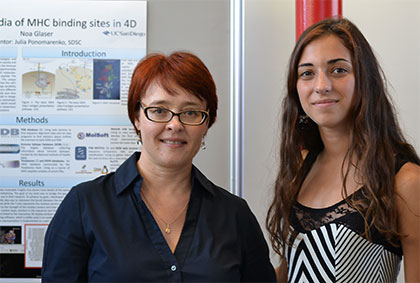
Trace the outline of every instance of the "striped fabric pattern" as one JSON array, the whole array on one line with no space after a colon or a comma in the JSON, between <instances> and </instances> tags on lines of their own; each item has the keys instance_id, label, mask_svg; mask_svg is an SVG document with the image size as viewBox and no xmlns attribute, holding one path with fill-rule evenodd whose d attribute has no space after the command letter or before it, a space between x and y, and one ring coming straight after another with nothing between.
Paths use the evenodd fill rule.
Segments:
<instances>
[{"instance_id":1,"label":"striped fabric pattern","mask_svg":"<svg viewBox=\"0 0 420 283\"><path fill-rule=\"evenodd\" d=\"M399 271L401 260L399 256L387 250L381 245L370 242L360 235L343 225L335 223L329 223L318 228L306 233L299 233L294 240L292 246L286 248L286 257L288 264L288 276L289 282L355 282L362 283L385 282L396 282L397 276Z\"/></svg>"}]
</instances>

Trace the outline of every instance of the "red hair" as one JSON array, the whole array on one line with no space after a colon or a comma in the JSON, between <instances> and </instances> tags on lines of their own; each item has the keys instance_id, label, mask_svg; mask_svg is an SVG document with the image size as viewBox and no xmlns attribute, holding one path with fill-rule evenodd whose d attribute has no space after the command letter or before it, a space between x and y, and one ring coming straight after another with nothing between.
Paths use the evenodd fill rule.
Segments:
<instances>
[{"instance_id":1,"label":"red hair","mask_svg":"<svg viewBox=\"0 0 420 283\"><path fill-rule=\"evenodd\" d=\"M128 94L128 113L130 120L135 128L135 122L137 118L140 107L139 103L149 87L153 82L157 82L168 93L176 95L174 89L174 85L183 89L200 99L202 101L206 101L209 113L208 128L214 123L217 115L217 105L218 101L215 84L211 74L205 65L196 55L186 52L175 52L167 56L156 53L150 54L141 60L134 70Z\"/></svg>"}]
</instances>

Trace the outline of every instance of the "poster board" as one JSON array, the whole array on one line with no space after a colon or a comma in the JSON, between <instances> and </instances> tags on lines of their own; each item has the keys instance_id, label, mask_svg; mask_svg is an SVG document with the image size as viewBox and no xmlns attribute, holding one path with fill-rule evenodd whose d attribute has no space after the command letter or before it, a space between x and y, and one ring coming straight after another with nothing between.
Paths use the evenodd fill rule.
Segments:
<instances>
[{"instance_id":1,"label":"poster board","mask_svg":"<svg viewBox=\"0 0 420 283\"><path fill-rule=\"evenodd\" d=\"M125 159L138 149L135 134L127 115L127 95L132 72L139 60L146 54L147 22L147 1L72 1L10 1L3 3L0 18L0 182L0 278L33 278L40 277L42 262L43 239L47 226L60 202L72 186L115 170Z\"/></svg>"}]
</instances>

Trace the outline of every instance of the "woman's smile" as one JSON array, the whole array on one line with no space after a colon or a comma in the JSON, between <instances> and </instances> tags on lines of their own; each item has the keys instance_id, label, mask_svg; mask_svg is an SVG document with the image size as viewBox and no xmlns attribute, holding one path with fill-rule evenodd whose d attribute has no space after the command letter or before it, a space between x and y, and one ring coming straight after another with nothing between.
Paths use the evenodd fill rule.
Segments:
<instances>
[{"instance_id":1,"label":"woman's smile","mask_svg":"<svg viewBox=\"0 0 420 283\"><path fill-rule=\"evenodd\" d=\"M186 141L182 139L172 138L164 138L166 139L161 139L160 141L165 144L170 146L174 146L179 147L188 143Z\"/></svg>"},{"instance_id":2,"label":"woman's smile","mask_svg":"<svg viewBox=\"0 0 420 283\"><path fill-rule=\"evenodd\" d=\"M318 100L312 103L312 105L322 107L328 107L333 106L337 104L339 100L335 99L320 99L322 100Z\"/></svg>"}]
</instances>

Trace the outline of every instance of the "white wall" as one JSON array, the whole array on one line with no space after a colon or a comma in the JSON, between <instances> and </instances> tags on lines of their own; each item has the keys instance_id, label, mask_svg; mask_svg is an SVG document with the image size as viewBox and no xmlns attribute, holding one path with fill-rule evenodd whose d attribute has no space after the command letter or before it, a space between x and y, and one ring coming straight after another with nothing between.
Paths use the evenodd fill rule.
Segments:
<instances>
[{"instance_id":1,"label":"white wall","mask_svg":"<svg viewBox=\"0 0 420 283\"><path fill-rule=\"evenodd\" d=\"M267 210L271 199L271 192L277 169L278 153L280 103L284 93L287 61L295 42L295 0L245 0L245 6L245 150L244 195L263 227ZM392 87L390 91L398 112L400 123L409 141L420 151L420 43L420 0L343 0L343 14L356 24L372 45ZM273 262L278 261L273 254Z\"/></svg>"},{"instance_id":2,"label":"white wall","mask_svg":"<svg viewBox=\"0 0 420 283\"><path fill-rule=\"evenodd\" d=\"M400 124L407 138L416 148L419 153L420 149L420 39L420 1L416 0L343 0L343 15L347 17L357 25L372 46L391 86L389 89L396 107Z\"/></svg>"},{"instance_id":3,"label":"white wall","mask_svg":"<svg viewBox=\"0 0 420 283\"><path fill-rule=\"evenodd\" d=\"M259 220L264 231L264 220L271 197L271 190L277 171L277 159L278 148L280 104L285 84L285 73L288 57L292 50L295 42L295 29L294 0L245 0L245 90L244 111L245 115L244 142L244 196Z\"/></svg>"},{"instance_id":4,"label":"white wall","mask_svg":"<svg viewBox=\"0 0 420 283\"><path fill-rule=\"evenodd\" d=\"M229 166L229 136L230 102L229 51L230 37L229 0L148 0L148 20L147 27L148 31L147 46L147 52L162 52L168 54L174 51L183 50L193 52L201 58L212 74L216 84L219 104L216 122L209 130L206 139L207 149L199 151L193 162L210 180L228 190L230 185Z\"/></svg>"}]
</instances>

